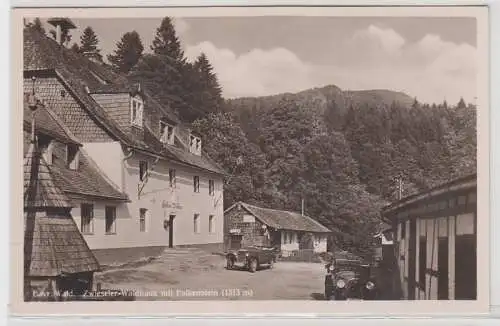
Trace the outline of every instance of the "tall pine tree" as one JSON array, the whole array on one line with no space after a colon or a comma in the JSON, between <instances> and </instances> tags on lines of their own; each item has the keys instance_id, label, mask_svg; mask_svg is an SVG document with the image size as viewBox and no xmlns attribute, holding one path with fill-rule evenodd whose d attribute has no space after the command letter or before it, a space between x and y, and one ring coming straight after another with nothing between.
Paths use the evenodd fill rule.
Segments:
<instances>
[{"instance_id":1,"label":"tall pine tree","mask_svg":"<svg viewBox=\"0 0 500 326\"><path fill-rule=\"evenodd\" d=\"M121 39L117 44L117 48L112 55L108 55L108 60L115 69L120 72L124 73L128 73L137 63L141 57L144 50L144 48L139 34L135 31L124 33Z\"/></svg>"},{"instance_id":2,"label":"tall pine tree","mask_svg":"<svg viewBox=\"0 0 500 326\"><path fill-rule=\"evenodd\" d=\"M84 53L92 53L96 55L97 55L100 60L102 59L102 55L100 54L100 50L98 47L99 41L96 34L92 28L92 27L89 26L84 29L83 33L80 38L80 43L79 52Z\"/></svg>"},{"instance_id":3,"label":"tall pine tree","mask_svg":"<svg viewBox=\"0 0 500 326\"><path fill-rule=\"evenodd\" d=\"M205 53L201 53L197 58L193 65L194 75L195 73L194 79L191 84L196 89L192 91L195 91L196 105L206 112L218 112L223 104L222 91L218 81L217 76L214 72L212 67Z\"/></svg>"},{"instance_id":4,"label":"tall pine tree","mask_svg":"<svg viewBox=\"0 0 500 326\"><path fill-rule=\"evenodd\" d=\"M172 19L169 17L165 17L156 31L155 37L152 43L151 49L153 53L159 55L166 56L170 58L174 61L185 63L184 53L181 48L181 44L176 34Z\"/></svg>"}]
</instances>

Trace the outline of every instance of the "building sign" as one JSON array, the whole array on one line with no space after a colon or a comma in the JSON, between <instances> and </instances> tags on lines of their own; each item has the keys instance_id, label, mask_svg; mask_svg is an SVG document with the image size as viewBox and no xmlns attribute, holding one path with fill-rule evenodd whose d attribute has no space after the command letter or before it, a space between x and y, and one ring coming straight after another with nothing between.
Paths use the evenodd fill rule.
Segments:
<instances>
[{"instance_id":1,"label":"building sign","mask_svg":"<svg viewBox=\"0 0 500 326\"><path fill-rule=\"evenodd\" d=\"M254 223L255 221L255 219L253 215L243 215L243 222L246 223Z\"/></svg>"},{"instance_id":2,"label":"building sign","mask_svg":"<svg viewBox=\"0 0 500 326\"><path fill-rule=\"evenodd\" d=\"M229 233L234 234L240 234L241 232L241 230L239 229L231 229L230 228Z\"/></svg>"},{"instance_id":3,"label":"building sign","mask_svg":"<svg viewBox=\"0 0 500 326\"><path fill-rule=\"evenodd\" d=\"M172 202L171 202L164 200L162 203L162 208L171 208L180 210L184 207L178 203Z\"/></svg>"}]
</instances>

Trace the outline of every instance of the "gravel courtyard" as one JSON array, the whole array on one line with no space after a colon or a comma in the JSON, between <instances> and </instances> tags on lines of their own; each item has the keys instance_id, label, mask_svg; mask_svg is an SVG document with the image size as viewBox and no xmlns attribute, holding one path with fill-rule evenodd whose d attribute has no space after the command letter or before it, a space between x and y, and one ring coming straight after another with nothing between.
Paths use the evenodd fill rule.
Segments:
<instances>
[{"instance_id":1,"label":"gravel courtyard","mask_svg":"<svg viewBox=\"0 0 500 326\"><path fill-rule=\"evenodd\" d=\"M96 275L96 282L101 283L102 289L136 290L137 300L278 300L282 299L293 300L313 300L322 298L324 279L324 266L318 263L280 262L276 263L272 269L263 268L255 273L241 270L226 270L224 257L195 249L171 249L165 251L161 256L146 262L140 262L107 270Z\"/></svg>"}]
</instances>

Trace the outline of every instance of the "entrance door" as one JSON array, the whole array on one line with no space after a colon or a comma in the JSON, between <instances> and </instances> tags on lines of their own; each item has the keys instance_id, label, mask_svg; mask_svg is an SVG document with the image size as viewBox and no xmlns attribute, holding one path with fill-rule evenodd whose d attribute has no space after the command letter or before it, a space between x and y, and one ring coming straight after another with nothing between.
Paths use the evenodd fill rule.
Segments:
<instances>
[{"instance_id":1,"label":"entrance door","mask_svg":"<svg viewBox=\"0 0 500 326\"><path fill-rule=\"evenodd\" d=\"M238 250L241 248L242 236L243 235L234 235L234 234L230 236L230 249L234 250Z\"/></svg>"},{"instance_id":2,"label":"entrance door","mask_svg":"<svg viewBox=\"0 0 500 326\"><path fill-rule=\"evenodd\" d=\"M174 229L174 223L175 215L170 215L169 218L169 232L168 230L169 234L169 248L173 248L174 242L173 243Z\"/></svg>"},{"instance_id":3,"label":"entrance door","mask_svg":"<svg viewBox=\"0 0 500 326\"><path fill-rule=\"evenodd\" d=\"M438 271L438 300L449 300L449 279L448 274L449 276L449 270L448 265L449 267L448 258L449 254L448 245L448 237L440 237L438 240L438 267L437 265Z\"/></svg>"},{"instance_id":4,"label":"entrance door","mask_svg":"<svg viewBox=\"0 0 500 326\"><path fill-rule=\"evenodd\" d=\"M410 229L409 240L408 255L407 259L408 259L408 300L415 300L416 280L416 242L417 238L416 237L416 219L412 219L410 222Z\"/></svg>"},{"instance_id":5,"label":"entrance door","mask_svg":"<svg viewBox=\"0 0 500 326\"><path fill-rule=\"evenodd\" d=\"M477 272L476 240L474 235L461 235L456 237L455 250L456 257L455 262L455 300L476 300Z\"/></svg>"}]
</instances>

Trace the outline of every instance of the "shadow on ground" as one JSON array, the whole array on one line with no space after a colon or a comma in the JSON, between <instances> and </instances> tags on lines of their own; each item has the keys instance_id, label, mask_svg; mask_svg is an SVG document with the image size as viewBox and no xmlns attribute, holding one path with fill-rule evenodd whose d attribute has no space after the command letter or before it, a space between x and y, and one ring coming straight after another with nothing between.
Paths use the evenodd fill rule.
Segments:
<instances>
[{"instance_id":1,"label":"shadow on ground","mask_svg":"<svg viewBox=\"0 0 500 326\"><path fill-rule=\"evenodd\" d=\"M325 297L323 293L311 293L311 297L313 300L324 301L325 299Z\"/></svg>"}]
</instances>

